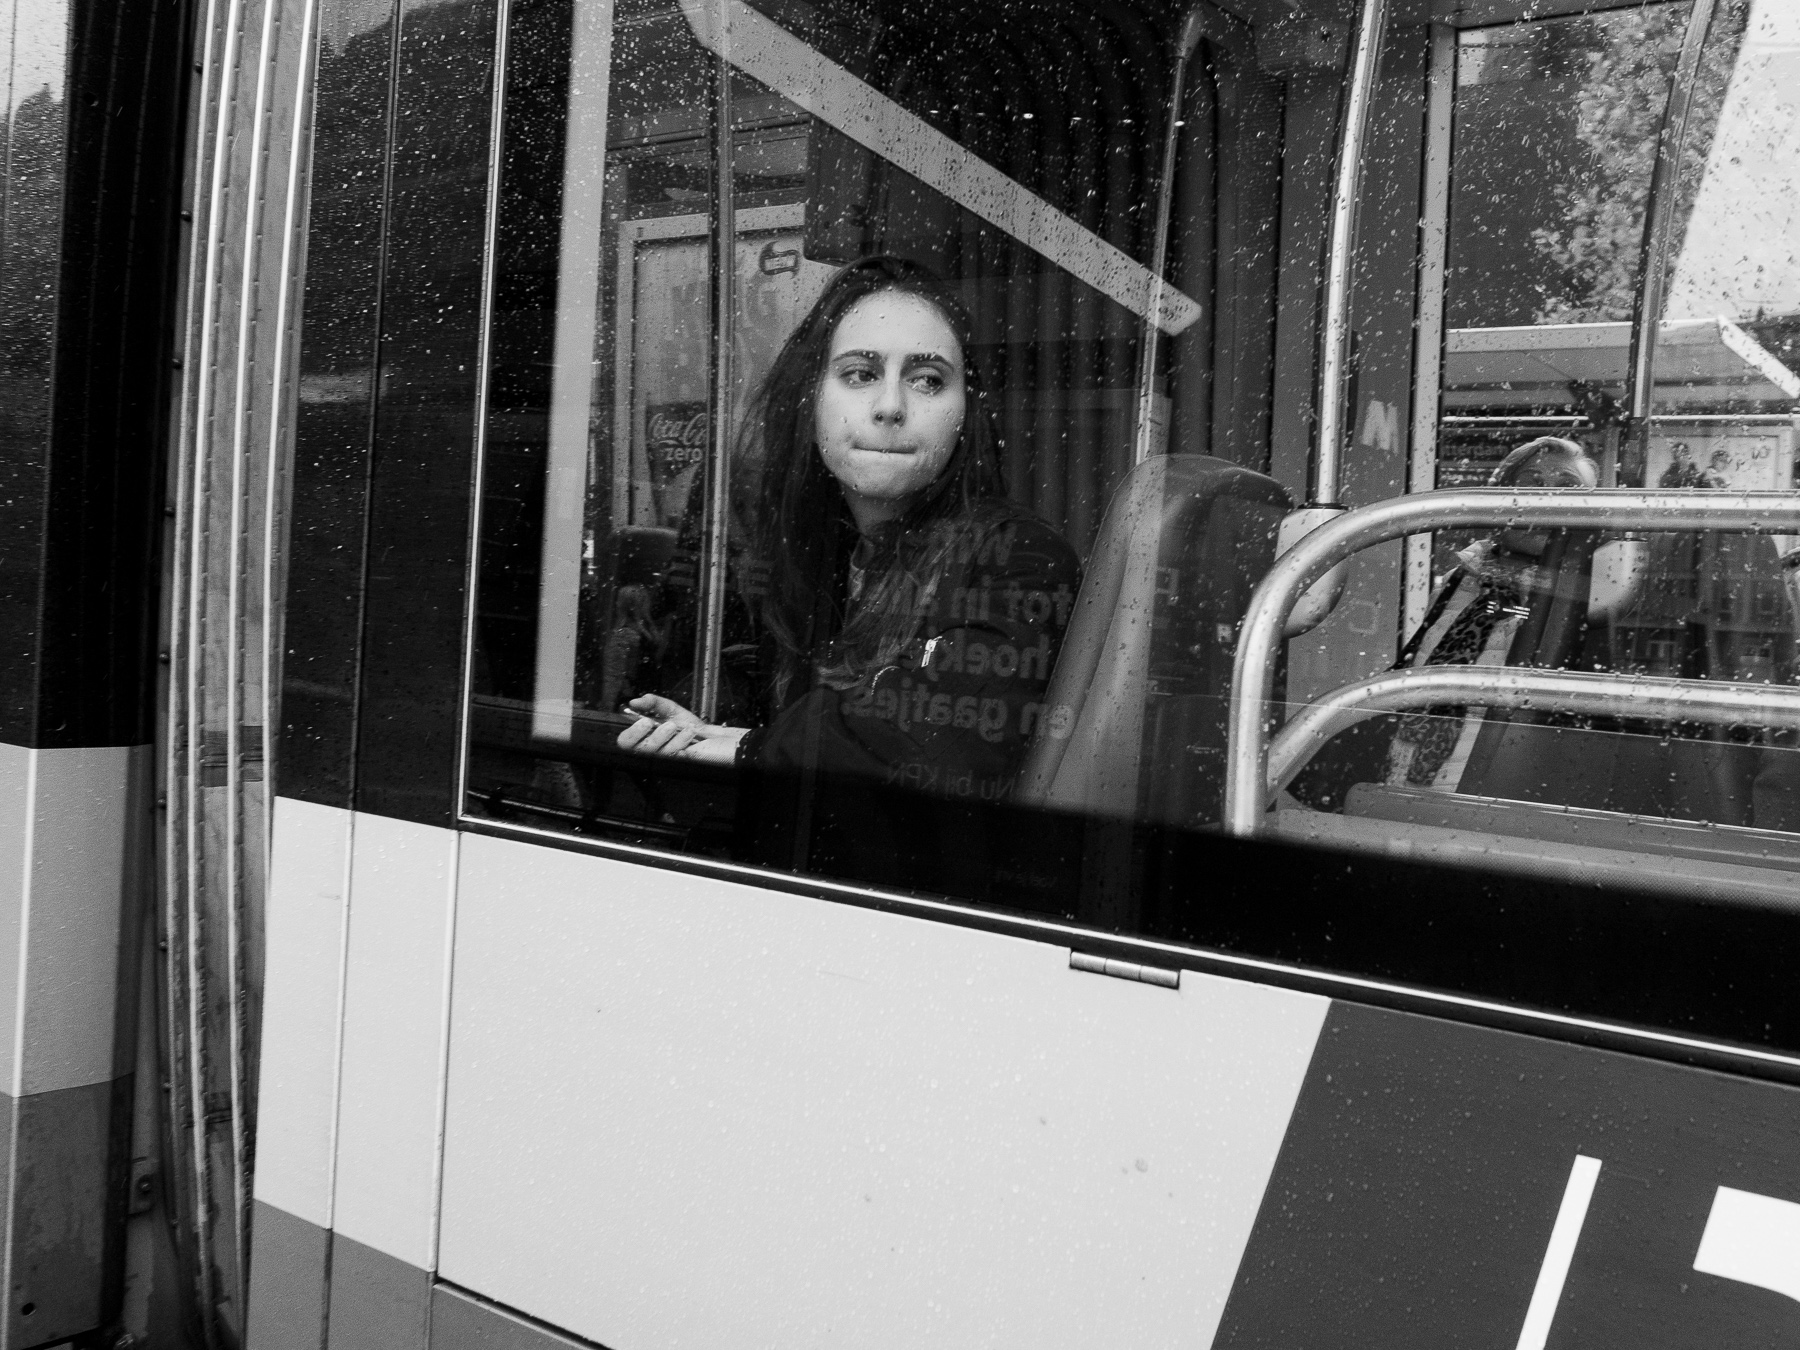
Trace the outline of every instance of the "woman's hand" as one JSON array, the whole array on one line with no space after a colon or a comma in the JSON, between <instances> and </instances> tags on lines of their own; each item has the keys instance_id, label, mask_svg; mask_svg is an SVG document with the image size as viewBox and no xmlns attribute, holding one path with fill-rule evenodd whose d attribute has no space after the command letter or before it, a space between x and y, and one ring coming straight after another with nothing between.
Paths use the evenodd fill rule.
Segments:
<instances>
[{"instance_id":1,"label":"woman's hand","mask_svg":"<svg viewBox=\"0 0 1800 1350\"><path fill-rule=\"evenodd\" d=\"M644 695L630 701L625 708L639 719L624 730L617 740L620 748L648 754L677 755L706 762L729 764L735 760L739 743L747 733L747 729L707 724L691 711L669 699L656 695Z\"/></svg>"}]
</instances>

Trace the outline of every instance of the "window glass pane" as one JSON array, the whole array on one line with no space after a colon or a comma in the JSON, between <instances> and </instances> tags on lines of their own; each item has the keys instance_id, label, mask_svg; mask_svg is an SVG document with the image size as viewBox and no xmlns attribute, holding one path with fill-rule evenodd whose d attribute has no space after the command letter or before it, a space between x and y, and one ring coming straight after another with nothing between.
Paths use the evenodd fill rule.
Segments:
<instances>
[{"instance_id":1,"label":"window glass pane","mask_svg":"<svg viewBox=\"0 0 1800 1350\"><path fill-rule=\"evenodd\" d=\"M696 3L628 4L515 6L485 474L467 809L482 815L815 873L1063 910L1081 904L1087 827L1058 819L1205 825L1218 819L1226 687L1238 616L1272 553L1287 494L1268 476L1280 181L1281 81L1257 65L1250 30L1217 13L1180 65L1178 26L1122 11Z\"/></svg>"},{"instance_id":2,"label":"window glass pane","mask_svg":"<svg viewBox=\"0 0 1800 1350\"><path fill-rule=\"evenodd\" d=\"M1063 913L1124 931L1190 933L1201 890L1158 872L1175 832L1215 829L1223 816L1229 684L1242 621L1304 479L1331 186L1327 155L1350 46L1332 26L1254 28L1210 10L1188 28L1131 7L807 5L793 0L522 0L514 6L492 330L466 808L473 815L789 871ZM1456 31L1441 384L1438 486L1791 488L1796 133L1785 8L1720 0L1689 85L1676 80L1693 6L1670 2ZM1682 894L1762 895L1800 867L1800 756L1781 714L1651 707L1648 681L1586 703L1497 701L1479 689L1378 715L1300 751L1278 687L1280 790L1262 827L1284 839L1638 885L1645 855L1672 860L1656 880ZM1388 632L1374 555L1288 693L1306 697L1388 671L1434 678L1502 668L1788 689L1797 682L1790 539L1633 520L1580 531L1498 525L1435 535L1422 622ZM1417 264L1410 204L1369 200L1351 300L1351 407L1367 392L1344 483L1389 482L1417 412L1389 402ZM1433 30L1397 21L1374 101L1364 191L1411 191L1420 86ZM1652 205L1668 207L1649 417L1626 416ZM1692 96L1674 173L1658 177L1656 144L1676 92Z\"/></svg>"},{"instance_id":3,"label":"window glass pane","mask_svg":"<svg viewBox=\"0 0 1800 1350\"><path fill-rule=\"evenodd\" d=\"M1455 146L1448 321L1452 329L1630 319L1655 141L1689 6L1680 2L1466 30L1457 35Z\"/></svg>"},{"instance_id":4,"label":"window glass pane","mask_svg":"<svg viewBox=\"0 0 1800 1350\"><path fill-rule=\"evenodd\" d=\"M1438 447L1437 486L1481 485L1526 431L1574 433L1617 480L1617 417L1625 376L1657 139L1690 9L1688 3L1669 3L1464 30L1457 35L1446 312L1444 424ZM1445 572L1459 540L1440 538L1435 571Z\"/></svg>"},{"instance_id":5,"label":"window glass pane","mask_svg":"<svg viewBox=\"0 0 1800 1350\"><path fill-rule=\"evenodd\" d=\"M1800 10L1776 0L1722 6L1697 88L1694 127L1683 154L1683 190L1666 318L1676 321L1725 317L1754 331L1764 347L1791 366L1795 352L1792 316L1800 313L1800 109L1794 81L1800 74Z\"/></svg>"}]
</instances>

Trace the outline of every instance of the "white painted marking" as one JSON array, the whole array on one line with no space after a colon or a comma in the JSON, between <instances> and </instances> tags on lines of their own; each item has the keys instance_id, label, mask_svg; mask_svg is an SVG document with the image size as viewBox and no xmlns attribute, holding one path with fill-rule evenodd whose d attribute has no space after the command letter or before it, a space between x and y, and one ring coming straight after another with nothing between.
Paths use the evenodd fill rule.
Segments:
<instances>
[{"instance_id":1,"label":"white painted marking","mask_svg":"<svg viewBox=\"0 0 1800 1350\"><path fill-rule=\"evenodd\" d=\"M1576 1155L1517 1344L1518 1350L1544 1350L1545 1345L1602 1164L1600 1160L1582 1155Z\"/></svg>"},{"instance_id":2,"label":"white painted marking","mask_svg":"<svg viewBox=\"0 0 1800 1350\"><path fill-rule=\"evenodd\" d=\"M683 11L700 44L810 113L1138 315L1151 319L1165 334L1178 335L1200 318L1201 306L1129 256L739 0L682 0Z\"/></svg>"},{"instance_id":3,"label":"white painted marking","mask_svg":"<svg viewBox=\"0 0 1800 1350\"><path fill-rule=\"evenodd\" d=\"M1695 1270L1763 1288L1800 1302L1800 1204L1727 1187L1718 1188L1693 1264Z\"/></svg>"}]
</instances>

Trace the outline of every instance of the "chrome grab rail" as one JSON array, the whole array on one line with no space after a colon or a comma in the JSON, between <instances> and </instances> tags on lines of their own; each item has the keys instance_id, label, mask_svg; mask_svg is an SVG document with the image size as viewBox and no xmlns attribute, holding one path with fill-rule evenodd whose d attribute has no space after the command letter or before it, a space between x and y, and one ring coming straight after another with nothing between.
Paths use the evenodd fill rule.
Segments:
<instances>
[{"instance_id":1,"label":"chrome grab rail","mask_svg":"<svg viewBox=\"0 0 1800 1350\"><path fill-rule=\"evenodd\" d=\"M1578 672L1525 667L1463 665L1413 668L1386 672L1334 690L1300 710L1272 741L1267 752L1267 790L1271 796L1286 785L1318 749L1343 729L1376 714L1448 705L1466 705L1728 725L1745 724L1800 728L1800 687Z\"/></svg>"},{"instance_id":2,"label":"chrome grab rail","mask_svg":"<svg viewBox=\"0 0 1800 1350\"><path fill-rule=\"evenodd\" d=\"M1371 546L1423 531L1476 526L1671 531L1705 529L1764 534L1800 534L1800 493L1666 490L1597 490L1484 488L1432 492L1397 498L1352 510L1307 535L1277 561L1254 592L1240 630L1231 689L1223 827L1231 834L1255 835L1265 814L1270 703L1284 625L1299 597L1334 565Z\"/></svg>"}]
</instances>

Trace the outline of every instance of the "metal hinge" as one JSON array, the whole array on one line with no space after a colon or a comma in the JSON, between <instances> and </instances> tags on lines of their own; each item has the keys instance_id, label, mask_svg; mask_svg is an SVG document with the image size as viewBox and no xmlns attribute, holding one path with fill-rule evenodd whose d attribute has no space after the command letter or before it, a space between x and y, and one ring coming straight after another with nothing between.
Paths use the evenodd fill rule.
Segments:
<instances>
[{"instance_id":1,"label":"metal hinge","mask_svg":"<svg viewBox=\"0 0 1800 1350\"><path fill-rule=\"evenodd\" d=\"M1173 989L1180 988L1180 971L1125 961L1077 951L1070 951L1070 969L1106 975Z\"/></svg>"}]
</instances>

